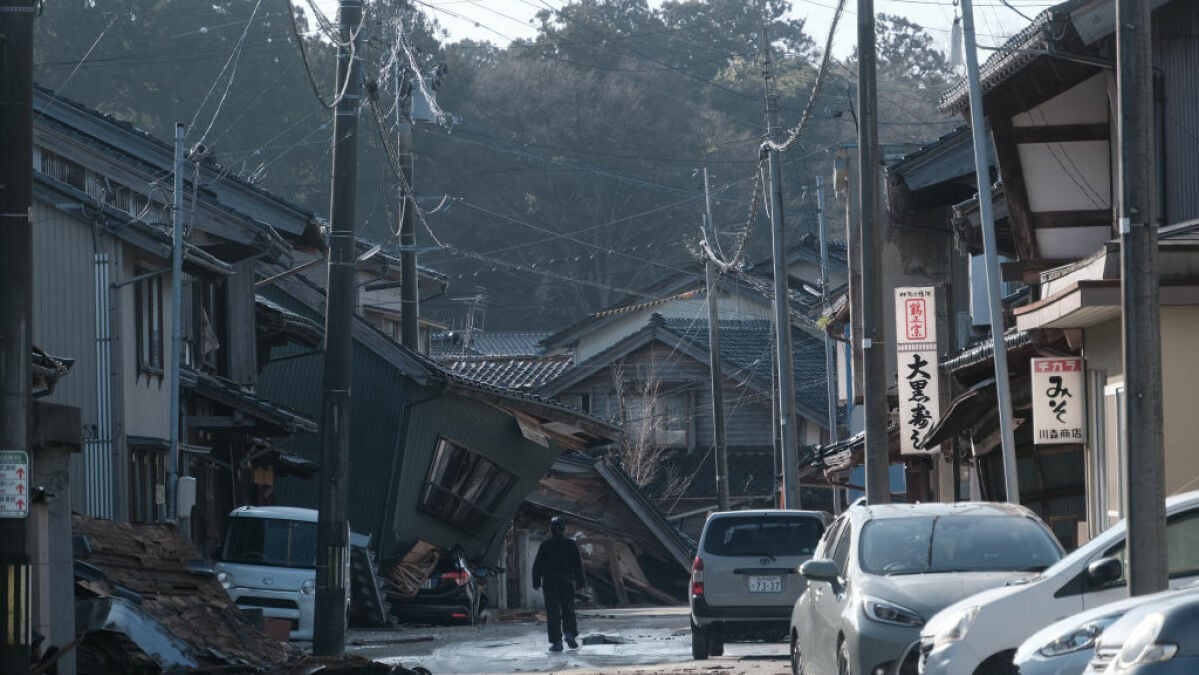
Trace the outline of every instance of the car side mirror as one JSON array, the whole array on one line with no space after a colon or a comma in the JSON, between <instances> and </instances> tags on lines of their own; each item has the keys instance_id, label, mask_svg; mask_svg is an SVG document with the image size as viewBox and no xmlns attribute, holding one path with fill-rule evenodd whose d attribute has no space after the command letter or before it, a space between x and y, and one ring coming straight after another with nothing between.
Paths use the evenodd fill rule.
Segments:
<instances>
[{"instance_id":1,"label":"car side mirror","mask_svg":"<svg viewBox=\"0 0 1199 675\"><path fill-rule=\"evenodd\" d=\"M1118 558L1110 557L1106 557L1095 561L1089 564L1087 568L1087 577L1091 585L1101 587L1119 580L1123 577L1123 564Z\"/></svg>"},{"instance_id":2,"label":"car side mirror","mask_svg":"<svg viewBox=\"0 0 1199 675\"><path fill-rule=\"evenodd\" d=\"M798 570L801 575L810 582L814 581L823 582L827 582L833 585L835 590L839 585L839 581L840 573L837 564L833 560L827 559L814 559L803 563L799 566Z\"/></svg>"}]
</instances>

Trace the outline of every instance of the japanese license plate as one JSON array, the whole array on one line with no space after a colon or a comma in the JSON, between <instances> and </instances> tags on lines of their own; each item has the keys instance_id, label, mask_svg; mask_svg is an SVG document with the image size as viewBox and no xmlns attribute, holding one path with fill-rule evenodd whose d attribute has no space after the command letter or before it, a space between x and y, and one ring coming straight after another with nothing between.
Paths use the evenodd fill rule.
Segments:
<instances>
[{"instance_id":1,"label":"japanese license plate","mask_svg":"<svg viewBox=\"0 0 1199 675\"><path fill-rule=\"evenodd\" d=\"M748 590L752 593L778 593L782 591L782 584L780 576L774 575L772 576L750 576L748 582Z\"/></svg>"}]
</instances>

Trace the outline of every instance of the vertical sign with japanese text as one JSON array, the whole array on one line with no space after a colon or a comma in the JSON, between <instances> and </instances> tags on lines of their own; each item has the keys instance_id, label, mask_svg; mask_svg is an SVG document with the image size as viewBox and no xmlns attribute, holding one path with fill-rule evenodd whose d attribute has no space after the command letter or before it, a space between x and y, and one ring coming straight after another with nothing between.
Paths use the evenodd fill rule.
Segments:
<instances>
[{"instance_id":1,"label":"vertical sign with japanese text","mask_svg":"<svg viewBox=\"0 0 1199 675\"><path fill-rule=\"evenodd\" d=\"M23 451L14 451L0 450L0 518L27 518L29 509L29 454Z\"/></svg>"},{"instance_id":2,"label":"vertical sign with japanese text","mask_svg":"<svg viewBox=\"0 0 1199 675\"><path fill-rule=\"evenodd\" d=\"M901 454L926 454L937 449L918 449L915 444L922 439L939 419L940 406L936 320L935 287L902 287L895 289L897 370Z\"/></svg>"},{"instance_id":3,"label":"vertical sign with japanese text","mask_svg":"<svg viewBox=\"0 0 1199 675\"><path fill-rule=\"evenodd\" d=\"M1039 357L1030 359L1034 432L1034 444L1086 443L1085 397L1083 360L1078 357Z\"/></svg>"}]
</instances>

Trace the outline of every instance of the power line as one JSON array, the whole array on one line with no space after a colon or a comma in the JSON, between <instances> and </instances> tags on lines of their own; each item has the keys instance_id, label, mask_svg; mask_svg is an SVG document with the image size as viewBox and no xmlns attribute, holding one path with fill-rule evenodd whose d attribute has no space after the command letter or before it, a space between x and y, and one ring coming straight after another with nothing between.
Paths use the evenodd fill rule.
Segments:
<instances>
[{"instance_id":1,"label":"power line","mask_svg":"<svg viewBox=\"0 0 1199 675\"><path fill-rule=\"evenodd\" d=\"M195 145L200 146L206 138L222 108L236 75L237 64L240 60L241 50L263 0L257 0L249 18L246 23L239 39L229 57L201 102L187 128L188 133L193 129L201 111L211 96L221 78L232 63L233 67L228 78L225 89L219 101L208 126Z\"/></svg>"}]
</instances>

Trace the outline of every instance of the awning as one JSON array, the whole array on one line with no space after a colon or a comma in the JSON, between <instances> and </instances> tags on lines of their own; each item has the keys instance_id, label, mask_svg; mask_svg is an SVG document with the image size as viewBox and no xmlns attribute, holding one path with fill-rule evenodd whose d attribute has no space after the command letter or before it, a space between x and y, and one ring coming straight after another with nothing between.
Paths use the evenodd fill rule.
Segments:
<instances>
[{"instance_id":1,"label":"awning","mask_svg":"<svg viewBox=\"0 0 1199 675\"><path fill-rule=\"evenodd\" d=\"M974 385L954 399L947 410L922 440L917 444L919 448L931 449L969 430L976 437L985 435L998 426L996 380L992 377ZM1031 377L1027 374L1009 375L1009 390L1013 411L1027 409L1031 403Z\"/></svg>"},{"instance_id":2,"label":"awning","mask_svg":"<svg viewBox=\"0 0 1199 675\"><path fill-rule=\"evenodd\" d=\"M210 374L200 372L188 367L181 367L180 372L180 383L182 387L194 393L272 427L282 432L279 436L302 432L314 434L319 430L317 423L295 412L286 409L249 391L241 389L232 383ZM198 426L195 420L189 420L190 425Z\"/></svg>"},{"instance_id":3,"label":"awning","mask_svg":"<svg viewBox=\"0 0 1199 675\"><path fill-rule=\"evenodd\" d=\"M1029 330L1037 328L1084 328L1120 318L1122 310L1122 299L1119 279L1081 280L1040 301L1014 311L1020 330ZM1175 285L1162 284L1159 293L1159 302L1162 306L1199 304L1199 286L1183 284Z\"/></svg>"}]
</instances>

